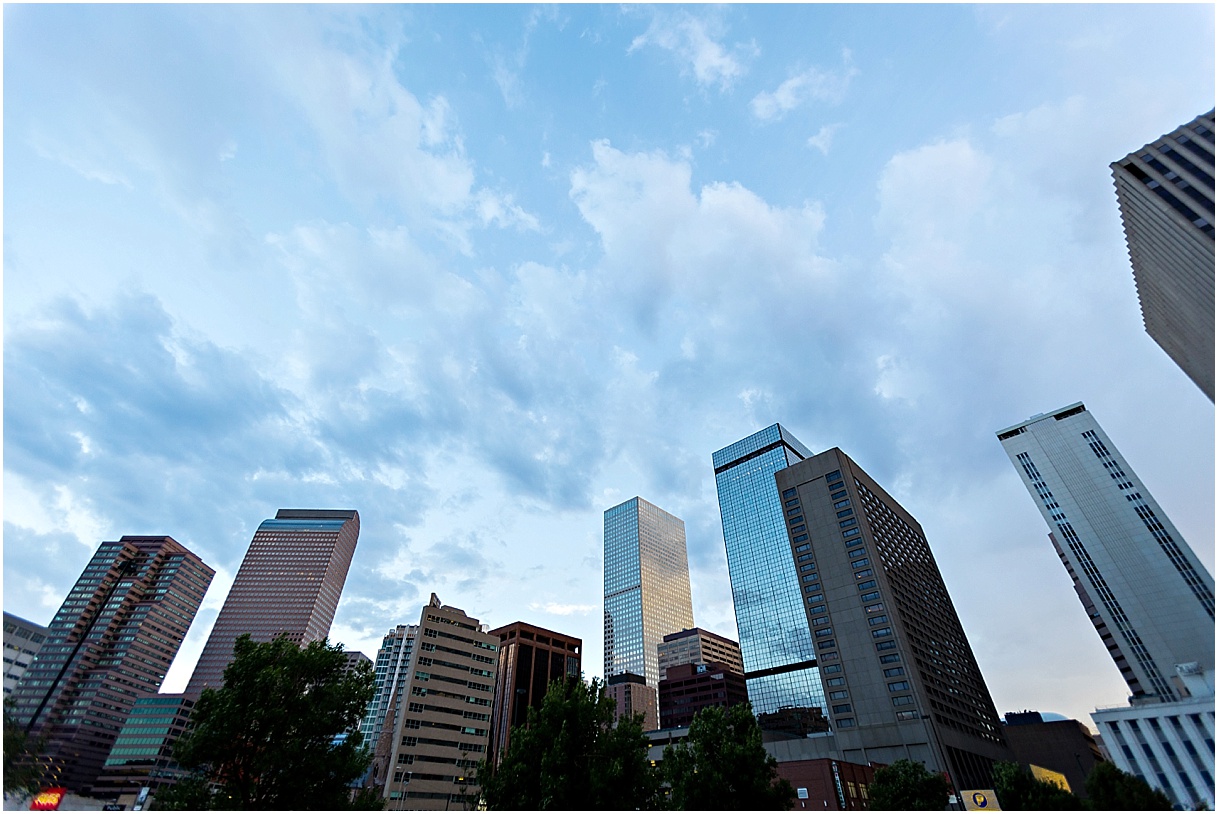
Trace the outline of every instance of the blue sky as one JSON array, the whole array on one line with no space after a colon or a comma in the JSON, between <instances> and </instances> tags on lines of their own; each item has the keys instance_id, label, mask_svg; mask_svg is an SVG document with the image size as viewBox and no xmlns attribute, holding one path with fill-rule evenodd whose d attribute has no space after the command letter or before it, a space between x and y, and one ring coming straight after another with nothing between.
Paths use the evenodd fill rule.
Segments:
<instances>
[{"instance_id":1,"label":"blue sky","mask_svg":"<svg viewBox=\"0 0 1218 814\"><path fill-rule=\"evenodd\" d=\"M1212 572L1214 561L1214 407L1143 331L1108 164L1214 105L1213 6L1100 6L5 6L4 16L4 609L46 624L99 542L126 534L169 534L198 552L218 574L165 687L182 688L256 526L280 507L356 507L363 531L331 636L372 656L385 630L416 619L430 592L495 626L520 619L584 638L586 674L602 672L602 511L637 494L686 520L696 623L736 635L710 453L778 420L815 451L839 445L921 521L1000 712L1028 708L1086 718L1095 705L1122 704L1126 689L1084 614L995 432L1038 413L1083 400ZM1150 30L1172 32L1170 48L1145 48Z\"/></svg>"}]
</instances>

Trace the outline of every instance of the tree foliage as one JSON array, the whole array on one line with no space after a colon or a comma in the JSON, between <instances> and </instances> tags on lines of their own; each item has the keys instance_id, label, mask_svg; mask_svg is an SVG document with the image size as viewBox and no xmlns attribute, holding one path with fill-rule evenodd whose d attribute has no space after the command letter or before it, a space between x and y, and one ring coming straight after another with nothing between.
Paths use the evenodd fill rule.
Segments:
<instances>
[{"instance_id":1,"label":"tree foliage","mask_svg":"<svg viewBox=\"0 0 1218 814\"><path fill-rule=\"evenodd\" d=\"M871 806L872 810L942 810L946 807L949 791L948 783L942 775L928 771L923 764L906 759L902 759L876 771L870 788Z\"/></svg>"},{"instance_id":2,"label":"tree foliage","mask_svg":"<svg viewBox=\"0 0 1218 814\"><path fill-rule=\"evenodd\" d=\"M37 794L41 786L42 770L38 758L44 741L40 738L32 738L19 723L12 718L11 712L12 700L5 700L3 711L3 789L5 794L12 794L30 796Z\"/></svg>"},{"instance_id":3,"label":"tree foliage","mask_svg":"<svg viewBox=\"0 0 1218 814\"><path fill-rule=\"evenodd\" d=\"M541 810L631 810L653 808L658 796L659 777L647 758L647 741L642 731L641 718L625 719L613 726L614 703L603 695L603 686L597 678L588 684L574 677L551 682L540 708L529 709L526 726L513 728L507 751L497 769L483 762L479 767L483 801L488 809Z\"/></svg>"},{"instance_id":4,"label":"tree foliage","mask_svg":"<svg viewBox=\"0 0 1218 814\"><path fill-rule=\"evenodd\" d=\"M1054 784L1036 778L1029 769L1012 762L999 762L994 765L993 773L994 791L1003 810L1047 810L1062 811L1082 809L1081 801L1072 793Z\"/></svg>"},{"instance_id":5,"label":"tree foliage","mask_svg":"<svg viewBox=\"0 0 1218 814\"><path fill-rule=\"evenodd\" d=\"M777 776L777 762L763 748L761 731L748 704L739 704L725 711L722 707L705 707L696 714L691 724L687 741L665 748L662 769L663 778L670 786L669 807L679 810L783 810L791 808L796 794L789 782Z\"/></svg>"},{"instance_id":6,"label":"tree foliage","mask_svg":"<svg viewBox=\"0 0 1218 814\"><path fill-rule=\"evenodd\" d=\"M246 634L236 640L233 660L225 671L223 688L204 690L192 713L190 730L176 743L175 757L182 766L197 773L180 788L158 794L158 807L285 810L350 808L350 784L368 767L371 757L357 728L373 693L374 673L366 663L349 672L341 646L315 641L302 648L282 636L269 643L256 643Z\"/></svg>"},{"instance_id":7,"label":"tree foliage","mask_svg":"<svg viewBox=\"0 0 1218 814\"><path fill-rule=\"evenodd\" d=\"M1168 810L1173 809L1170 800L1163 792L1153 788L1141 778L1123 771L1111 763L1102 762L1095 765L1085 782L1088 808L1095 810Z\"/></svg>"}]
</instances>

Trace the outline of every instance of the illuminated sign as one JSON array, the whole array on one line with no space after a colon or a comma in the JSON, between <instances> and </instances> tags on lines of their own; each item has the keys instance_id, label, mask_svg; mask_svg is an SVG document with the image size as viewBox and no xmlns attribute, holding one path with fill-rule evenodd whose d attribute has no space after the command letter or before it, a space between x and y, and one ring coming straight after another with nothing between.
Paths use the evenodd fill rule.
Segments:
<instances>
[{"instance_id":1,"label":"illuminated sign","mask_svg":"<svg viewBox=\"0 0 1218 814\"><path fill-rule=\"evenodd\" d=\"M63 798L66 793L66 788L62 787L52 787L44 790L36 795L31 803L30 810L49 811L58 810Z\"/></svg>"},{"instance_id":2,"label":"illuminated sign","mask_svg":"<svg viewBox=\"0 0 1218 814\"><path fill-rule=\"evenodd\" d=\"M989 789L983 790L965 790L961 792L965 805L965 811L1002 811L994 791Z\"/></svg>"}]
</instances>

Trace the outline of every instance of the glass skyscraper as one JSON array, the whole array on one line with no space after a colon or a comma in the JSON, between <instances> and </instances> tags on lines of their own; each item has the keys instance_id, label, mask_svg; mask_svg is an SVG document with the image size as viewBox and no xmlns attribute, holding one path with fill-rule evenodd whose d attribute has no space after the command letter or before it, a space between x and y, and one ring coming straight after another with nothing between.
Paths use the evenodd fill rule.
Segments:
<instances>
[{"instance_id":1,"label":"glass skyscraper","mask_svg":"<svg viewBox=\"0 0 1218 814\"><path fill-rule=\"evenodd\" d=\"M807 448L777 423L712 454L741 651L745 668L750 701L755 714L772 713L783 707L824 707L824 696L784 520L783 510L775 482L775 473L811 456Z\"/></svg>"},{"instance_id":2,"label":"glass skyscraper","mask_svg":"<svg viewBox=\"0 0 1218 814\"><path fill-rule=\"evenodd\" d=\"M604 512L604 583L605 598L604 673L606 680L613 675L629 673L644 677L648 686L654 690L659 684L658 646L665 635L694 627L684 521L636 496Z\"/></svg>"}]
</instances>

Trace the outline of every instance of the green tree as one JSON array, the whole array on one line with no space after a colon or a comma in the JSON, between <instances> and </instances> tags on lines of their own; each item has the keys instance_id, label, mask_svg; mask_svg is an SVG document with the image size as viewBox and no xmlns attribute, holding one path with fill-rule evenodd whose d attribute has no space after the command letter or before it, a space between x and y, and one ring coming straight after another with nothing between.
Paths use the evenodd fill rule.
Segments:
<instances>
[{"instance_id":1,"label":"green tree","mask_svg":"<svg viewBox=\"0 0 1218 814\"><path fill-rule=\"evenodd\" d=\"M186 782L180 793L170 789L158 795L157 806L265 810L343 809L351 807L350 785L370 764L370 752L362 747L358 724L373 694L374 673L366 663L348 672L341 646L320 641L301 647L282 636L269 643L255 643L245 634L235 642L234 657L224 674L223 687L204 690L192 713L190 730L175 745L175 759L185 768L196 772L195 779Z\"/></svg>"},{"instance_id":2,"label":"green tree","mask_svg":"<svg viewBox=\"0 0 1218 814\"><path fill-rule=\"evenodd\" d=\"M993 775L994 791L1003 810L1051 810L1062 811L1082 809L1081 801L1072 793L1054 784L1036 778L1029 769L1012 762L999 762L994 765Z\"/></svg>"},{"instance_id":3,"label":"green tree","mask_svg":"<svg viewBox=\"0 0 1218 814\"><path fill-rule=\"evenodd\" d=\"M551 682L540 708L529 709L526 726L513 728L509 745L497 769L480 762L479 769L482 799L488 809L543 810L631 810L653 808L658 798L659 777L647 758L647 740L643 734L639 715L613 725L614 703L603 695L603 686L597 678L588 684L574 677Z\"/></svg>"},{"instance_id":4,"label":"green tree","mask_svg":"<svg viewBox=\"0 0 1218 814\"><path fill-rule=\"evenodd\" d=\"M706 707L695 715L686 740L678 745L665 747L661 774L670 787L669 807L678 810L783 810L791 808L796 795L789 782L777 776L777 762L763 748L761 731L748 704L739 704L725 711L722 707Z\"/></svg>"},{"instance_id":5,"label":"green tree","mask_svg":"<svg viewBox=\"0 0 1218 814\"><path fill-rule=\"evenodd\" d=\"M3 744L3 793L27 796L37 794L41 787L42 771L39 761L39 755L43 742L42 738L33 738L11 716L12 699L4 701L3 712L4 739Z\"/></svg>"},{"instance_id":6,"label":"green tree","mask_svg":"<svg viewBox=\"0 0 1218 814\"><path fill-rule=\"evenodd\" d=\"M1088 796L1087 805L1091 810L1170 810L1172 806L1170 800L1163 792L1153 788L1142 779L1121 770L1111 763L1103 762L1096 764L1085 781L1085 785Z\"/></svg>"},{"instance_id":7,"label":"green tree","mask_svg":"<svg viewBox=\"0 0 1218 814\"><path fill-rule=\"evenodd\" d=\"M875 772L874 779L870 786L871 808L875 810L942 810L946 807L949 791L948 783L942 775L928 771L923 764L906 759L901 759Z\"/></svg>"}]
</instances>

